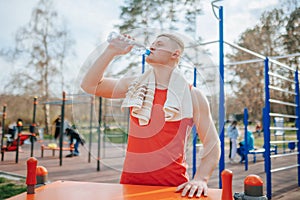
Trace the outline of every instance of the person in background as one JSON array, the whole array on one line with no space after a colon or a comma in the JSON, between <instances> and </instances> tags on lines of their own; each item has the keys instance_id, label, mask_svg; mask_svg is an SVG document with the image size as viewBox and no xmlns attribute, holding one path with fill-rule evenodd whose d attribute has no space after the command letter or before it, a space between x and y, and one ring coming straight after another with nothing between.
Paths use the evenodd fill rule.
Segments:
<instances>
[{"instance_id":1,"label":"person in background","mask_svg":"<svg viewBox=\"0 0 300 200\"><path fill-rule=\"evenodd\" d=\"M66 128L65 133L65 134L70 137L70 147L72 147L74 142L74 149L73 151L72 149L70 154L65 157L68 157L79 156L79 149L78 151L79 144L84 145L85 143L85 141L74 127L73 128L70 127Z\"/></svg>"},{"instance_id":2,"label":"person in background","mask_svg":"<svg viewBox=\"0 0 300 200\"><path fill-rule=\"evenodd\" d=\"M59 114L57 117L53 122L53 123L55 126L54 139L57 140L60 134L61 122L61 117Z\"/></svg>"},{"instance_id":3,"label":"person in background","mask_svg":"<svg viewBox=\"0 0 300 200\"><path fill-rule=\"evenodd\" d=\"M229 142L230 146L229 155L230 163L235 163L235 158L237 151L237 141L239 134L239 132L236 126L237 126L237 122L235 119L229 126L227 129L227 134L229 138Z\"/></svg>"},{"instance_id":4,"label":"person in background","mask_svg":"<svg viewBox=\"0 0 300 200\"><path fill-rule=\"evenodd\" d=\"M262 123L258 122L256 123L255 132L259 138L261 136L262 128L261 124Z\"/></svg>"},{"instance_id":5,"label":"person in background","mask_svg":"<svg viewBox=\"0 0 300 200\"><path fill-rule=\"evenodd\" d=\"M17 125L17 129L18 133L21 133L23 130L23 120L19 118L18 119L16 125Z\"/></svg>"},{"instance_id":6,"label":"person in background","mask_svg":"<svg viewBox=\"0 0 300 200\"><path fill-rule=\"evenodd\" d=\"M239 143L239 148L237 150L238 155L241 157L240 163L244 163L243 162L245 159L245 150L246 146L245 143L245 139L243 140ZM247 131L247 143L248 151L254 149L254 137L252 132L251 131Z\"/></svg>"}]
</instances>

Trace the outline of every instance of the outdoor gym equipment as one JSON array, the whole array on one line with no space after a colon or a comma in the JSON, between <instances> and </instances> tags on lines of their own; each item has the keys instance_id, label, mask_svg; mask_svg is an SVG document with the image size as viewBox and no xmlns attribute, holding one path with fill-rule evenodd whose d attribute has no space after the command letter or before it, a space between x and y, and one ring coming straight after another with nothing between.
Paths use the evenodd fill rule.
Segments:
<instances>
[{"instance_id":1,"label":"outdoor gym equipment","mask_svg":"<svg viewBox=\"0 0 300 200\"><path fill-rule=\"evenodd\" d=\"M36 113L37 97L34 97L33 106L33 116L32 123L30 126L29 131L31 132L22 132L20 127L24 125L20 123L22 122L18 122L17 125L18 134L17 138L12 141L7 143L7 145L4 145L5 129L6 109L6 104L3 109L3 113L2 117L3 117L2 121L3 131L2 129L1 148L1 161L3 161L5 152L16 152L16 155L15 162L18 163L19 157L19 147L24 144L24 140L30 139L31 145L31 156L33 156L34 149L34 145L36 134L35 135L36 119Z\"/></svg>"}]
</instances>

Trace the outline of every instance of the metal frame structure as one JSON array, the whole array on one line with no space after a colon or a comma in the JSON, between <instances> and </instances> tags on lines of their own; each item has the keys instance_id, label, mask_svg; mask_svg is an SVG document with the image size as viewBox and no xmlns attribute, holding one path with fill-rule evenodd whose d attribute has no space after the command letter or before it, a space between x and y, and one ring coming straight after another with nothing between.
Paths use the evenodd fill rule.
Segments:
<instances>
[{"instance_id":1,"label":"metal frame structure","mask_svg":"<svg viewBox=\"0 0 300 200\"><path fill-rule=\"evenodd\" d=\"M31 147L30 156L33 157L34 149L34 144L35 140L34 139L36 135L35 136L36 118L36 107L38 103L37 98L38 97L34 97L33 102L33 116L31 125L29 127L29 131L30 133L29 138L31 143ZM1 161L5 160L4 159L5 150L3 148L4 144L2 143L4 142L5 130L6 112L7 105L5 105L3 106L2 119L2 127L1 146ZM20 134L22 134L18 132L17 141L16 150L13 150L16 152L15 163L18 163L19 159L19 155L20 139Z\"/></svg>"},{"instance_id":2,"label":"metal frame structure","mask_svg":"<svg viewBox=\"0 0 300 200\"><path fill-rule=\"evenodd\" d=\"M62 94L62 99L57 101L43 102L41 103L43 104L56 105L60 105L61 107L61 125L60 129L59 146L60 147L59 154L59 165L62 166L63 158L63 149L62 151L63 144L63 140L64 132L63 128L65 119L64 120L65 114L65 106L68 105L81 104L85 104L89 103L91 104L90 111L90 122L89 145L89 149L85 149L88 151L88 162L91 162L91 157L95 157L93 158L97 160L97 171L100 171L100 133L101 117L99 117L99 124L97 129L98 137L98 156L97 158L92 155L91 152L92 140L91 142L92 134L92 123L94 110L94 96L88 95L92 98L91 99L90 101L83 101L67 100L67 96L74 96L76 95L72 94L67 95L65 91L63 91ZM102 101L100 97L100 105L99 107L101 108ZM99 115L103 113L101 109L99 111Z\"/></svg>"},{"instance_id":3,"label":"metal frame structure","mask_svg":"<svg viewBox=\"0 0 300 200\"><path fill-rule=\"evenodd\" d=\"M270 200L272 196L272 173L273 173L297 167L298 169L298 186L300 186L300 145L299 141L300 137L300 121L299 95L299 91L298 70L293 69L290 67L266 57L264 61L265 73L265 106L263 116L264 114L264 133L265 155L265 165L267 193L267 196ZM297 152L279 154L277 155L270 155L270 144L283 144L288 142L293 142L297 143ZM270 134L271 136L271 130L285 130L296 131L297 140L291 141L271 141ZM276 168L272 168L272 162L271 158L278 158L286 156L294 156L297 155L297 164L292 165L288 165L284 167ZM277 116L288 118L294 118L296 122L296 127L272 127L270 121L271 123L271 117L275 117ZM280 78L284 80L295 84L295 92L288 91L271 85L270 82L270 77ZM290 80L275 73L270 72L269 64L271 63L276 64L285 69L294 72L294 80ZM286 93L293 94L295 97L295 102L286 102L279 100L270 97L270 90L275 90ZM272 113L271 108L271 104L276 104L294 107L296 115L289 115L278 113Z\"/></svg>"},{"instance_id":4,"label":"metal frame structure","mask_svg":"<svg viewBox=\"0 0 300 200\"><path fill-rule=\"evenodd\" d=\"M269 85L269 76L274 76L278 78L287 79L275 73L269 72L269 62L277 65L288 70L293 70L288 66L276 60L277 59L285 58L291 56L300 56L300 53L284 56L279 56L271 58L259 54L250 50L228 42L224 41L223 28L223 7L214 5L214 4L220 0L212 1L213 10L216 17L219 21L219 40L205 43L200 45L206 45L219 42L219 59L220 81L219 112L219 132L221 144L221 155L219 165L219 187L222 188L221 173L225 169L224 148L224 128L223 124L225 120L225 113L224 84L224 43L236 49L243 51L252 55L258 58L258 59L253 60L236 62L235 64L249 63L261 61L264 61L265 77L265 107L263 110L263 115L265 131L264 134L265 142L265 167L267 187L267 195L270 200L272 194L271 173L296 167L298 168L298 186L300 186L300 127L299 129L300 123L299 88L298 75L298 70L294 70L295 72L295 80L293 81L295 84L295 103L284 102L273 99L270 99L270 95L269 90L272 89L278 90L278 88ZM297 140L293 141L297 143L297 152L288 154L280 155L270 155L270 144L274 144L274 142L270 141L270 130L275 130L279 127L270 127L270 116L291 117L290 115L286 115L278 113L271 113L270 108L270 103L274 103L286 105L290 106L294 106L296 110L296 116L292 116L292 117L296 119L296 128L284 128L284 130L293 130L297 132ZM271 158L279 157L284 156L291 156L293 155L297 155L297 164L277 169L271 169ZM216 15L214 8L219 9L219 16ZM246 114L248 118L248 112L249 111L245 110ZM247 121L245 125L245 131L247 128ZM288 141L280 141L283 142L290 142Z\"/></svg>"}]
</instances>

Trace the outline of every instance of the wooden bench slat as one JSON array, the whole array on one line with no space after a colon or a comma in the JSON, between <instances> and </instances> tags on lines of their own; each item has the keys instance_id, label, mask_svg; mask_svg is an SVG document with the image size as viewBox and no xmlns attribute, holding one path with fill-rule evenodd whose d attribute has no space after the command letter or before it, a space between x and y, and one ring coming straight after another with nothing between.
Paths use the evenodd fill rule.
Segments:
<instances>
[{"instance_id":1,"label":"wooden bench slat","mask_svg":"<svg viewBox=\"0 0 300 200\"><path fill-rule=\"evenodd\" d=\"M45 156L44 155L44 150L52 150L52 156L55 156L55 151L59 151L60 149L60 147L56 147L52 148L54 147L50 147L43 145L41 145L41 157ZM73 151L74 149L74 147L64 147L63 146L62 151Z\"/></svg>"}]
</instances>

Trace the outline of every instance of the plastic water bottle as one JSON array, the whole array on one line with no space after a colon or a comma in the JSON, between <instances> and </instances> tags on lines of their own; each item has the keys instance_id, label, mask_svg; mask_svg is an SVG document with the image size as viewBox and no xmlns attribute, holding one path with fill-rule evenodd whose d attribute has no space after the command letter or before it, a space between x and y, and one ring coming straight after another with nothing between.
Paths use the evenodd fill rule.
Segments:
<instances>
[{"instance_id":1,"label":"plastic water bottle","mask_svg":"<svg viewBox=\"0 0 300 200\"><path fill-rule=\"evenodd\" d=\"M137 42L136 41L122 35L116 32L111 32L107 38L107 42L108 42L117 46L120 48L124 49L130 45L133 45L131 52L137 55L148 55L150 54L150 50L145 47L144 45Z\"/></svg>"}]
</instances>

